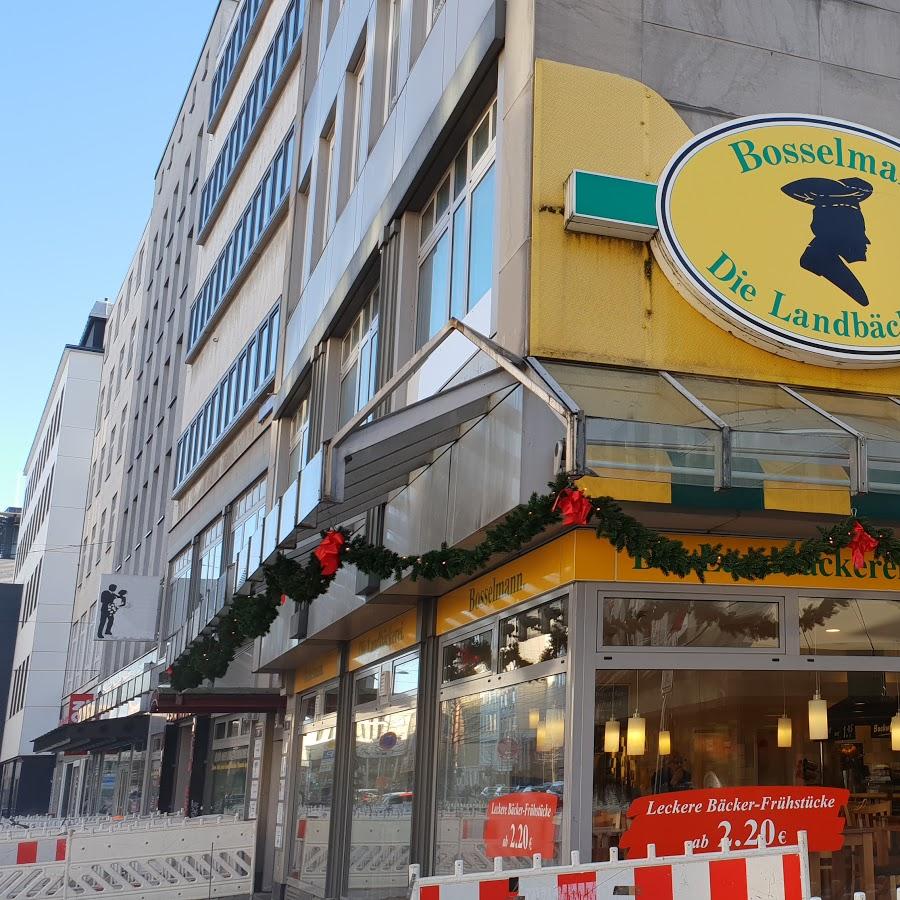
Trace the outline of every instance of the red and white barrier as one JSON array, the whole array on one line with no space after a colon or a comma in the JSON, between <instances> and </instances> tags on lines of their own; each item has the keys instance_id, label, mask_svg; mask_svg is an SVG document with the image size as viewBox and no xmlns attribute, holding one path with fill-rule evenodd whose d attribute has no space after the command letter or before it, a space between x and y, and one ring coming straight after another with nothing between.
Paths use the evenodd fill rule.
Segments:
<instances>
[{"instance_id":1,"label":"red and white barrier","mask_svg":"<svg viewBox=\"0 0 900 900\"><path fill-rule=\"evenodd\" d=\"M0 843L0 866L45 863L65 860L67 841L66 837L43 837L38 839Z\"/></svg>"},{"instance_id":2,"label":"red and white barrier","mask_svg":"<svg viewBox=\"0 0 900 900\"><path fill-rule=\"evenodd\" d=\"M539 855L534 858L534 868L502 871L496 860L494 872L465 875L457 862L455 875L418 879L418 867L410 867L411 900L583 900L615 900L625 894L655 900L811 900L806 835L801 831L798 846L695 854L690 852L678 857L655 857L652 846L647 859L619 860L617 850L613 849L609 863L579 865L577 852L570 866L542 867Z\"/></svg>"}]
</instances>

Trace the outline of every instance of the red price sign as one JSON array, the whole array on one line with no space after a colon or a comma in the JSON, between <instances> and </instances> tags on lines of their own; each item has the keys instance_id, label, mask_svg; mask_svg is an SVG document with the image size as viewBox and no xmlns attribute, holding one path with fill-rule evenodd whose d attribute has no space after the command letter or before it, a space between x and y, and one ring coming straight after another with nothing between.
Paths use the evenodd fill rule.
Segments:
<instances>
[{"instance_id":1,"label":"red price sign","mask_svg":"<svg viewBox=\"0 0 900 900\"><path fill-rule=\"evenodd\" d=\"M490 801L487 809L484 832L485 852L488 857L525 857L539 852L544 858L552 858L554 851L554 821L559 797L551 793L529 792L508 794Z\"/></svg>"},{"instance_id":2,"label":"red price sign","mask_svg":"<svg viewBox=\"0 0 900 900\"><path fill-rule=\"evenodd\" d=\"M768 846L796 845L798 831L807 831L809 851L830 852L842 849L845 821L841 814L849 799L849 792L843 789L802 787L743 787L708 790L692 790L644 796L633 801L626 813L632 822L620 842L621 848L629 850L629 858L646 857L648 844L655 844L657 855L681 855L686 842L690 841L695 852L718 852L723 839L729 839L732 849L756 848L761 835Z\"/></svg>"}]
</instances>

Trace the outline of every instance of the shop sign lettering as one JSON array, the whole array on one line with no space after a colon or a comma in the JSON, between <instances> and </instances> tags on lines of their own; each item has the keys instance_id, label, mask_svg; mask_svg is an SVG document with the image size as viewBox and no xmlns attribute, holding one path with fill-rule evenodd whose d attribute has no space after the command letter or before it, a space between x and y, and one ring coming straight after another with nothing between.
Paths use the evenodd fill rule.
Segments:
<instances>
[{"instance_id":1,"label":"shop sign lettering","mask_svg":"<svg viewBox=\"0 0 900 900\"><path fill-rule=\"evenodd\" d=\"M811 852L834 852L842 848L845 822L842 813L849 799L849 791L841 789L785 786L781 787L749 787L683 791L640 797L632 802L627 813L632 823L620 841L620 847L629 851L629 857L646 857L648 844L654 844L658 855L679 855L689 841L695 852L719 852L723 840L728 840L732 849L755 848L762 836L767 846L786 846L796 844L799 830L806 831Z\"/></svg>"},{"instance_id":2,"label":"shop sign lettering","mask_svg":"<svg viewBox=\"0 0 900 900\"><path fill-rule=\"evenodd\" d=\"M893 365L900 361L900 304L896 301L899 270L893 241L900 209L900 140L857 124L816 115L756 115L723 123L693 138L672 158L661 178L657 193L658 233L653 242L654 253L677 287L696 308L722 326L771 351L818 364L855 366Z\"/></svg>"},{"instance_id":3,"label":"shop sign lettering","mask_svg":"<svg viewBox=\"0 0 900 900\"><path fill-rule=\"evenodd\" d=\"M486 857L528 857L539 852L544 859L552 858L554 853L554 834L558 797L553 793L529 792L510 794L491 800L487 808L484 832L485 850Z\"/></svg>"},{"instance_id":4,"label":"shop sign lettering","mask_svg":"<svg viewBox=\"0 0 900 900\"><path fill-rule=\"evenodd\" d=\"M474 587L469 589L469 611L475 610L478 606L490 606L504 598L516 593L522 589L524 578L522 571L503 578L492 577L489 584L481 587Z\"/></svg>"}]
</instances>

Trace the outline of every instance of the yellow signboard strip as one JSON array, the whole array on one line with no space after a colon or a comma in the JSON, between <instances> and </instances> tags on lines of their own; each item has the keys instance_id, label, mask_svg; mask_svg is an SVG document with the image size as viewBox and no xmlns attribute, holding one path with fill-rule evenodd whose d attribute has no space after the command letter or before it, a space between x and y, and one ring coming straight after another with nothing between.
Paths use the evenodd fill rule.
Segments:
<instances>
[{"instance_id":1,"label":"yellow signboard strip","mask_svg":"<svg viewBox=\"0 0 900 900\"><path fill-rule=\"evenodd\" d=\"M293 692L298 693L334 678L338 677L340 670L340 654L338 650L332 650L298 667L293 673Z\"/></svg>"},{"instance_id":2,"label":"yellow signboard strip","mask_svg":"<svg viewBox=\"0 0 900 900\"><path fill-rule=\"evenodd\" d=\"M384 624L363 634L350 642L348 669L354 671L407 648L415 644L418 638L417 619L417 608L412 608Z\"/></svg>"}]
</instances>

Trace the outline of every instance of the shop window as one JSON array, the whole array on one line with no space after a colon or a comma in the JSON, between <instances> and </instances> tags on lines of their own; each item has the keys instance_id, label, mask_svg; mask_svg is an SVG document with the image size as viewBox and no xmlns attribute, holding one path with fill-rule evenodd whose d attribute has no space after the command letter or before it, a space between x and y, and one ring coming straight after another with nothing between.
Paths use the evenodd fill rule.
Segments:
<instances>
[{"instance_id":1,"label":"shop window","mask_svg":"<svg viewBox=\"0 0 900 900\"><path fill-rule=\"evenodd\" d=\"M659 793L703 788L771 786L823 786L850 789L850 803L846 809L848 841L841 851L809 854L814 893L822 897L847 898L864 889L864 871L876 872L878 856L890 846L889 820L900 781L900 767L891 748L890 719L897 712L898 672L805 672L678 670L596 671L593 808L592 827L594 860L604 860L628 825L626 811L634 798ZM808 702L818 688L827 705L827 739L811 740ZM637 711L644 724L644 739L627 748L627 721ZM713 847L723 837L722 831L708 836ZM791 728L779 728L779 719L789 719ZM609 745L609 720L615 725Z\"/></svg>"},{"instance_id":2,"label":"shop window","mask_svg":"<svg viewBox=\"0 0 900 900\"><path fill-rule=\"evenodd\" d=\"M336 729L333 720L320 721L303 730L300 741L295 792L295 825L291 850L289 877L300 884L302 891L314 897L324 897L324 893L329 841L330 818L333 792Z\"/></svg>"},{"instance_id":3,"label":"shop window","mask_svg":"<svg viewBox=\"0 0 900 900\"><path fill-rule=\"evenodd\" d=\"M359 705L373 703L377 701L380 681L380 670L376 669L363 675L356 680L354 686L354 705Z\"/></svg>"},{"instance_id":4,"label":"shop window","mask_svg":"<svg viewBox=\"0 0 900 900\"><path fill-rule=\"evenodd\" d=\"M442 681L447 683L474 676L488 674L493 671L492 630L486 630L445 645L442 654Z\"/></svg>"},{"instance_id":5,"label":"shop window","mask_svg":"<svg viewBox=\"0 0 900 900\"><path fill-rule=\"evenodd\" d=\"M338 703L339 691L337 685L325 689L323 693L323 714L328 715L338 712Z\"/></svg>"},{"instance_id":6,"label":"shop window","mask_svg":"<svg viewBox=\"0 0 900 900\"><path fill-rule=\"evenodd\" d=\"M219 740L225 739L227 735L226 733L227 723L222 721L215 723L214 732L214 739Z\"/></svg>"},{"instance_id":7,"label":"shop window","mask_svg":"<svg viewBox=\"0 0 900 900\"><path fill-rule=\"evenodd\" d=\"M801 652L816 655L900 656L900 605L895 599L830 597L826 598L800 597Z\"/></svg>"},{"instance_id":8,"label":"shop window","mask_svg":"<svg viewBox=\"0 0 900 900\"><path fill-rule=\"evenodd\" d=\"M349 897L371 900L405 896L410 858L411 817L414 792L416 714L414 709L356 721L352 761L353 811L351 823L349 880Z\"/></svg>"},{"instance_id":9,"label":"shop window","mask_svg":"<svg viewBox=\"0 0 900 900\"><path fill-rule=\"evenodd\" d=\"M440 705L439 744L437 765L434 873L443 875L453 871L454 859L464 859L467 871L489 870L491 862L484 854L484 824L487 805L493 799L510 793L535 792L556 794L560 800L555 819L555 847L552 861L560 862L560 827L565 775L564 766L566 675L559 674L444 701ZM531 866L530 857L504 859L505 869Z\"/></svg>"},{"instance_id":10,"label":"shop window","mask_svg":"<svg viewBox=\"0 0 900 900\"><path fill-rule=\"evenodd\" d=\"M392 669L392 693L395 699L404 696L414 695L418 692L419 670L419 656L415 655L394 662Z\"/></svg>"},{"instance_id":11,"label":"shop window","mask_svg":"<svg viewBox=\"0 0 900 900\"><path fill-rule=\"evenodd\" d=\"M780 645L780 605L778 601L763 601L740 598L729 600L711 600L690 598L608 597L602 598L602 628L601 645L620 647L711 648L778 649Z\"/></svg>"},{"instance_id":12,"label":"shop window","mask_svg":"<svg viewBox=\"0 0 900 900\"><path fill-rule=\"evenodd\" d=\"M526 667L533 664L559 658L566 655L568 635L565 598L559 598L501 621L500 628L500 671L510 671Z\"/></svg>"},{"instance_id":13,"label":"shop window","mask_svg":"<svg viewBox=\"0 0 900 900\"><path fill-rule=\"evenodd\" d=\"M246 743L244 746L214 749L212 756L210 798L206 812L210 814L232 814L243 813L249 753L249 747Z\"/></svg>"},{"instance_id":14,"label":"shop window","mask_svg":"<svg viewBox=\"0 0 900 900\"><path fill-rule=\"evenodd\" d=\"M474 130L424 208L420 223L420 237L416 347L421 347L451 317L462 318L490 291L493 271L493 241L496 185L494 164L497 108L494 102Z\"/></svg>"},{"instance_id":15,"label":"shop window","mask_svg":"<svg viewBox=\"0 0 900 900\"><path fill-rule=\"evenodd\" d=\"M316 711L317 695L315 694L305 697L301 700L300 715L300 721L301 725L309 724L315 720L316 716Z\"/></svg>"}]
</instances>

